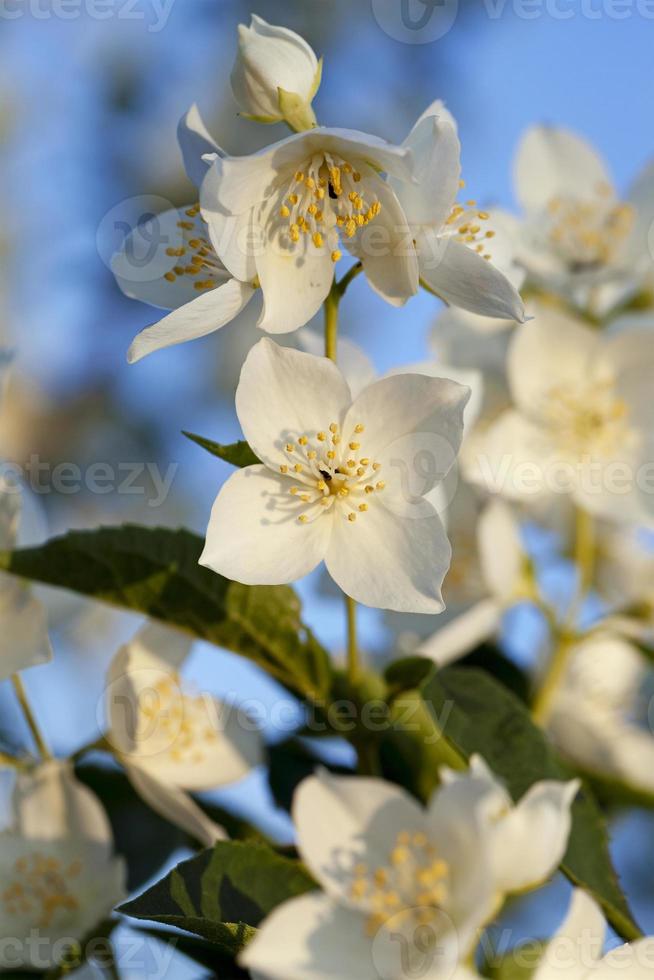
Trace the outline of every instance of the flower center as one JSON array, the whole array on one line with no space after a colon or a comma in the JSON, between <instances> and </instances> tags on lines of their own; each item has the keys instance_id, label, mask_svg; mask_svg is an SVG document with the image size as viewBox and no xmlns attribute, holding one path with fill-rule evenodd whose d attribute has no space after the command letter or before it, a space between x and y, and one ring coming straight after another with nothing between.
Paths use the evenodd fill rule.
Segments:
<instances>
[{"instance_id":1,"label":"flower center","mask_svg":"<svg viewBox=\"0 0 654 980\"><path fill-rule=\"evenodd\" d=\"M217 288L224 280L225 270L207 236L207 227L200 214L200 205L196 204L186 210L177 225L183 242L178 246L166 248L166 255L176 260L164 277L169 282L175 282L178 278L189 277L194 280L193 285L198 292Z\"/></svg>"},{"instance_id":2,"label":"flower center","mask_svg":"<svg viewBox=\"0 0 654 980\"><path fill-rule=\"evenodd\" d=\"M215 721L211 716L212 701L199 696L193 697L183 692L179 674L165 675L139 694L136 740L139 754L166 756L173 763L190 764L200 764L206 759L208 745L218 740Z\"/></svg>"},{"instance_id":3,"label":"flower center","mask_svg":"<svg viewBox=\"0 0 654 980\"><path fill-rule=\"evenodd\" d=\"M580 390L576 387L564 385L556 386L549 392L546 416L548 423L557 430L561 444L567 452L576 457L587 455L602 457L612 457L633 442L634 434L629 425L628 408L625 402L617 396L612 381L601 381Z\"/></svg>"},{"instance_id":4,"label":"flower center","mask_svg":"<svg viewBox=\"0 0 654 980\"><path fill-rule=\"evenodd\" d=\"M556 197L550 200L547 207L547 236L550 243L567 264L571 272L592 271L610 263L615 259L633 228L635 216L634 209L628 204L614 201L610 187L603 184L596 186L592 197L587 200L562 197Z\"/></svg>"},{"instance_id":5,"label":"flower center","mask_svg":"<svg viewBox=\"0 0 654 980\"><path fill-rule=\"evenodd\" d=\"M56 858L36 852L17 859L13 866L13 876L3 890L1 894L4 911L7 916L31 917L38 928L50 928L58 911L75 912L81 907L78 900L69 885L78 878L82 870L82 861L76 860L64 864Z\"/></svg>"},{"instance_id":6,"label":"flower center","mask_svg":"<svg viewBox=\"0 0 654 980\"><path fill-rule=\"evenodd\" d=\"M362 174L353 168L351 164L339 158L326 153L313 156L305 168L296 172L279 210L279 216L288 223L288 234L291 246L299 242L302 236L308 236L317 250L329 246L332 261L338 261L342 254L339 248L339 234L351 239L359 229L371 222L380 212L381 204L374 194L374 188L371 181L363 179Z\"/></svg>"},{"instance_id":7,"label":"flower center","mask_svg":"<svg viewBox=\"0 0 654 980\"><path fill-rule=\"evenodd\" d=\"M350 897L367 910L366 931L372 937L391 917L395 922L404 918L415 920L416 924L427 924L432 921L436 912L441 909L448 896L447 880L449 876L449 866L439 855L424 833L399 832L386 865L371 869L361 863L353 868L353 879L350 889Z\"/></svg>"},{"instance_id":8,"label":"flower center","mask_svg":"<svg viewBox=\"0 0 654 980\"><path fill-rule=\"evenodd\" d=\"M293 485L288 492L295 498L301 510L297 519L299 523L307 523L330 511L335 505L341 509L350 523L355 522L358 515L366 512L375 496L385 489L385 483L377 478L382 465L366 456L359 441L365 426L357 423L347 439L343 438L339 425L333 421L326 431L300 435L295 443L287 443L284 450L289 462L279 466L281 474L291 476L300 485Z\"/></svg>"},{"instance_id":9,"label":"flower center","mask_svg":"<svg viewBox=\"0 0 654 980\"><path fill-rule=\"evenodd\" d=\"M488 250L489 241L495 236L495 231L483 226L490 218L489 213L481 210L476 210L476 200L467 200L464 205L458 203L453 206L449 215L445 222L445 232L448 237L452 237L471 248L488 261L492 257Z\"/></svg>"}]
</instances>

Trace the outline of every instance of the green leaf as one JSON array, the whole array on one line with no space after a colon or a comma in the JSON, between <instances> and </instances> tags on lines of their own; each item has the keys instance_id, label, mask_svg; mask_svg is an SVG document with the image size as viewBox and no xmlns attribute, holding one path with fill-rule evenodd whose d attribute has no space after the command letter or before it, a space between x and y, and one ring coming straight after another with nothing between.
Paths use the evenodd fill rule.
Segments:
<instances>
[{"instance_id":1,"label":"green leaf","mask_svg":"<svg viewBox=\"0 0 654 980\"><path fill-rule=\"evenodd\" d=\"M330 690L332 672L329 657L300 619L301 603L293 589L287 586L245 586L235 583L197 564L203 547L203 539L189 531L128 525L67 533L36 548L0 553L0 568L41 583L67 588L86 596L142 613L252 660L303 699L322 701Z\"/></svg>"},{"instance_id":2,"label":"green leaf","mask_svg":"<svg viewBox=\"0 0 654 980\"><path fill-rule=\"evenodd\" d=\"M417 655L404 657L392 663L384 670L384 677L389 689L389 697L392 698L405 691L420 687L436 669L434 661Z\"/></svg>"},{"instance_id":3,"label":"green leaf","mask_svg":"<svg viewBox=\"0 0 654 980\"><path fill-rule=\"evenodd\" d=\"M183 435L213 455L237 467L242 467L261 463L246 441L239 441L233 444L223 445L198 435L183 430Z\"/></svg>"},{"instance_id":4,"label":"green leaf","mask_svg":"<svg viewBox=\"0 0 654 980\"><path fill-rule=\"evenodd\" d=\"M180 864L168 875L139 897L120 907L121 912L134 917L174 926L195 934L215 944L222 955L233 957L246 945L263 919L280 903L317 888L315 882L299 862L282 857L265 845L222 841L197 856Z\"/></svg>"},{"instance_id":5,"label":"green leaf","mask_svg":"<svg viewBox=\"0 0 654 980\"><path fill-rule=\"evenodd\" d=\"M449 668L429 680L423 691L424 698L443 722L443 729L449 741L467 756L478 753L485 758L495 773L503 779L514 800L519 800L534 782L544 779L569 779L572 773L559 759L542 730L534 724L528 711L517 697L484 672L474 669ZM626 940L633 940L641 935L622 892L610 858L606 825L594 798L584 788L573 805L573 823L568 849L561 868L573 883L589 892L600 904L615 930Z\"/></svg>"}]
</instances>

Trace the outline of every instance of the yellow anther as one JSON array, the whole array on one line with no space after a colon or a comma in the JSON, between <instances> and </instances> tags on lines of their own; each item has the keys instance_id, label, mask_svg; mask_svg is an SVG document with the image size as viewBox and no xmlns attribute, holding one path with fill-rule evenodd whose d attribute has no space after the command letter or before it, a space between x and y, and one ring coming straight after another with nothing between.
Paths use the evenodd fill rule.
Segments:
<instances>
[{"instance_id":1,"label":"yellow anther","mask_svg":"<svg viewBox=\"0 0 654 980\"><path fill-rule=\"evenodd\" d=\"M319 232L315 232L312 237L312 241L316 248L321 248L323 245L323 235Z\"/></svg>"},{"instance_id":2,"label":"yellow anther","mask_svg":"<svg viewBox=\"0 0 654 980\"><path fill-rule=\"evenodd\" d=\"M325 192L324 188L320 187L318 187L315 192L316 197L320 200L323 200L325 197Z\"/></svg>"},{"instance_id":3,"label":"yellow anther","mask_svg":"<svg viewBox=\"0 0 654 980\"><path fill-rule=\"evenodd\" d=\"M308 206L307 210L307 214L312 215L316 215L316 214L318 210L316 203L312 203Z\"/></svg>"},{"instance_id":4,"label":"yellow anther","mask_svg":"<svg viewBox=\"0 0 654 980\"><path fill-rule=\"evenodd\" d=\"M379 886L384 886L388 880L388 876L387 872L384 868L380 868L375 871L373 876L375 883ZM351 517L355 517L355 515L348 515Z\"/></svg>"},{"instance_id":5,"label":"yellow anther","mask_svg":"<svg viewBox=\"0 0 654 980\"><path fill-rule=\"evenodd\" d=\"M286 205L282 205L280 208L279 213L282 218L288 218L290 215L290 210Z\"/></svg>"},{"instance_id":6,"label":"yellow anther","mask_svg":"<svg viewBox=\"0 0 654 980\"><path fill-rule=\"evenodd\" d=\"M317 453L315 450L311 450L307 452L307 457L309 460L313 460L317 458Z\"/></svg>"},{"instance_id":7,"label":"yellow anther","mask_svg":"<svg viewBox=\"0 0 654 980\"><path fill-rule=\"evenodd\" d=\"M203 281L198 281L194 283L194 288L197 290L209 290L215 288L215 282L212 280L205 280Z\"/></svg>"},{"instance_id":8,"label":"yellow anther","mask_svg":"<svg viewBox=\"0 0 654 980\"><path fill-rule=\"evenodd\" d=\"M365 880L360 879L353 882L351 888L351 896L355 899L364 897L368 886Z\"/></svg>"},{"instance_id":9,"label":"yellow anther","mask_svg":"<svg viewBox=\"0 0 654 980\"><path fill-rule=\"evenodd\" d=\"M305 446L308 442L308 438L305 436L299 436L298 441L299 445Z\"/></svg>"},{"instance_id":10,"label":"yellow anther","mask_svg":"<svg viewBox=\"0 0 654 980\"><path fill-rule=\"evenodd\" d=\"M299 198L297 194L296 193L293 193L289 194L288 199L289 203L294 206L298 203Z\"/></svg>"},{"instance_id":11,"label":"yellow anther","mask_svg":"<svg viewBox=\"0 0 654 980\"><path fill-rule=\"evenodd\" d=\"M380 491L384 489L385 487L385 483L384 481L380 481L376 483L375 488L376 490Z\"/></svg>"},{"instance_id":12,"label":"yellow anther","mask_svg":"<svg viewBox=\"0 0 654 980\"><path fill-rule=\"evenodd\" d=\"M295 495L299 493L299 488L295 486L293 487L291 487L289 492L293 495Z\"/></svg>"},{"instance_id":13,"label":"yellow anther","mask_svg":"<svg viewBox=\"0 0 654 980\"><path fill-rule=\"evenodd\" d=\"M317 438L320 442L325 441L326 437L326 436L325 432L321 431L317 433Z\"/></svg>"},{"instance_id":14,"label":"yellow anther","mask_svg":"<svg viewBox=\"0 0 654 980\"><path fill-rule=\"evenodd\" d=\"M489 230L485 232L485 238L489 239L494 237L496 233L492 230Z\"/></svg>"},{"instance_id":15,"label":"yellow anther","mask_svg":"<svg viewBox=\"0 0 654 980\"><path fill-rule=\"evenodd\" d=\"M295 449L294 444L290 443L287 443L285 447L285 451L288 453L292 453Z\"/></svg>"},{"instance_id":16,"label":"yellow anther","mask_svg":"<svg viewBox=\"0 0 654 980\"><path fill-rule=\"evenodd\" d=\"M170 271L166 273L165 272L164 277L165 279L170 282L174 282L176 280L176 276L174 272Z\"/></svg>"},{"instance_id":17,"label":"yellow anther","mask_svg":"<svg viewBox=\"0 0 654 980\"><path fill-rule=\"evenodd\" d=\"M350 459L346 462L346 466L349 468L353 468L356 466L356 462L354 459Z\"/></svg>"},{"instance_id":18,"label":"yellow anther","mask_svg":"<svg viewBox=\"0 0 654 980\"><path fill-rule=\"evenodd\" d=\"M462 189L465 187L465 180L461 179L460 179L458 183L459 184L459 188Z\"/></svg>"},{"instance_id":19,"label":"yellow anther","mask_svg":"<svg viewBox=\"0 0 654 980\"><path fill-rule=\"evenodd\" d=\"M473 207L476 205L476 201L473 199L471 199L465 202L468 207Z\"/></svg>"},{"instance_id":20,"label":"yellow anther","mask_svg":"<svg viewBox=\"0 0 654 980\"><path fill-rule=\"evenodd\" d=\"M369 465L370 459L366 457L362 457L360 460L360 463L365 466Z\"/></svg>"},{"instance_id":21,"label":"yellow anther","mask_svg":"<svg viewBox=\"0 0 654 980\"><path fill-rule=\"evenodd\" d=\"M349 443L349 448L354 451L358 450L360 447L360 443L353 441Z\"/></svg>"},{"instance_id":22,"label":"yellow anther","mask_svg":"<svg viewBox=\"0 0 654 980\"><path fill-rule=\"evenodd\" d=\"M340 260L342 256L342 252L340 250L336 249L331 252L331 258L332 262L336 263Z\"/></svg>"},{"instance_id":23,"label":"yellow anther","mask_svg":"<svg viewBox=\"0 0 654 980\"><path fill-rule=\"evenodd\" d=\"M348 496L350 491L347 487L343 486L341 486L338 491L338 495L342 497L346 497Z\"/></svg>"},{"instance_id":24,"label":"yellow anther","mask_svg":"<svg viewBox=\"0 0 654 980\"><path fill-rule=\"evenodd\" d=\"M359 476L363 476L365 473L365 467L360 466L357 470L357 475Z\"/></svg>"},{"instance_id":25,"label":"yellow anther","mask_svg":"<svg viewBox=\"0 0 654 980\"><path fill-rule=\"evenodd\" d=\"M194 226L193 222L179 221L176 226L184 230L193 230Z\"/></svg>"},{"instance_id":26,"label":"yellow anther","mask_svg":"<svg viewBox=\"0 0 654 980\"><path fill-rule=\"evenodd\" d=\"M353 523L356 519L356 515L353 511L348 514L348 521Z\"/></svg>"},{"instance_id":27,"label":"yellow anther","mask_svg":"<svg viewBox=\"0 0 654 980\"><path fill-rule=\"evenodd\" d=\"M301 171L297 171L295 174L295 182L300 183L304 181L304 173Z\"/></svg>"},{"instance_id":28,"label":"yellow anther","mask_svg":"<svg viewBox=\"0 0 654 980\"><path fill-rule=\"evenodd\" d=\"M337 432L338 428L338 424L333 422L332 422L329 427L330 432L334 433Z\"/></svg>"},{"instance_id":29,"label":"yellow anther","mask_svg":"<svg viewBox=\"0 0 654 980\"><path fill-rule=\"evenodd\" d=\"M488 212L484 211L480 211L478 212L477 213L477 217L481 220L487 220L490 218L490 214Z\"/></svg>"},{"instance_id":30,"label":"yellow anther","mask_svg":"<svg viewBox=\"0 0 654 980\"><path fill-rule=\"evenodd\" d=\"M376 462L374 463L373 463L372 467L374 471L379 471L377 470L381 469L381 464L377 462Z\"/></svg>"},{"instance_id":31,"label":"yellow anther","mask_svg":"<svg viewBox=\"0 0 654 980\"><path fill-rule=\"evenodd\" d=\"M303 524L307 522L308 519L306 515L300 515L298 518L298 522Z\"/></svg>"},{"instance_id":32,"label":"yellow anther","mask_svg":"<svg viewBox=\"0 0 654 980\"><path fill-rule=\"evenodd\" d=\"M303 468L301 464L297 463L299 464L295 464L293 468L296 473L300 473L303 472Z\"/></svg>"},{"instance_id":33,"label":"yellow anther","mask_svg":"<svg viewBox=\"0 0 654 980\"><path fill-rule=\"evenodd\" d=\"M309 494L302 494L301 496L300 494L300 499L304 502L310 502L311 498Z\"/></svg>"},{"instance_id":34,"label":"yellow anther","mask_svg":"<svg viewBox=\"0 0 654 980\"><path fill-rule=\"evenodd\" d=\"M332 443L335 445L339 444L341 440L341 438L340 434L336 433L332 436Z\"/></svg>"},{"instance_id":35,"label":"yellow anther","mask_svg":"<svg viewBox=\"0 0 654 980\"><path fill-rule=\"evenodd\" d=\"M363 432L365 428L363 424L359 423L355 425L355 427L354 431L357 433L361 433Z\"/></svg>"},{"instance_id":36,"label":"yellow anther","mask_svg":"<svg viewBox=\"0 0 654 980\"><path fill-rule=\"evenodd\" d=\"M368 510L368 506L366 503L363 503L359 504L358 509L360 512L364 512Z\"/></svg>"},{"instance_id":37,"label":"yellow anther","mask_svg":"<svg viewBox=\"0 0 654 980\"><path fill-rule=\"evenodd\" d=\"M330 450L326 452L326 456L329 460L333 460L334 459L336 454L333 450Z\"/></svg>"},{"instance_id":38,"label":"yellow anther","mask_svg":"<svg viewBox=\"0 0 654 980\"><path fill-rule=\"evenodd\" d=\"M288 466L284 464L280 465L280 471L283 475L288 473Z\"/></svg>"},{"instance_id":39,"label":"yellow anther","mask_svg":"<svg viewBox=\"0 0 654 980\"><path fill-rule=\"evenodd\" d=\"M366 485L365 487L365 491L368 495L369 494L374 492L374 487L371 485Z\"/></svg>"},{"instance_id":40,"label":"yellow anther","mask_svg":"<svg viewBox=\"0 0 654 980\"><path fill-rule=\"evenodd\" d=\"M360 182L361 178L361 174L357 171L353 171L352 175L354 182Z\"/></svg>"},{"instance_id":41,"label":"yellow anther","mask_svg":"<svg viewBox=\"0 0 654 980\"><path fill-rule=\"evenodd\" d=\"M322 492L326 490L327 488L327 483L323 480L319 480L316 486L318 490Z\"/></svg>"}]
</instances>

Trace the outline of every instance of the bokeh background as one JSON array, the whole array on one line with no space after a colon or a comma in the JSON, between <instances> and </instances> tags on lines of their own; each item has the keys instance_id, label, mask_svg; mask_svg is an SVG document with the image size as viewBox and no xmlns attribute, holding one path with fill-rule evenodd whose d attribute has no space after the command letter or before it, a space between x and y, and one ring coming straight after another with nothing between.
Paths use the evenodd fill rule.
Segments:
<instances>
[{"instance_id":1,"label":"bokeh background","mask_svg":"<svg viewBox=\"0 0 654 980\"><path fill-rule=\"evenodd\" d=\"M0 249L0 342L16 350L15 367L0 420L0 454L24 467L32 488L24 528L25 540L35 540L71 528L126 521L205 528L211 503L229 468L183 438L183 428L227 443L239 435L232 399L244 353L258 337L251 311L216 335L156 354L132 367L124 355L133 335L157 316L154 311L121 296L107 262L145 194L179 206L193 199L174 140L177 119L196 100L221 145L233 153L247 152L286 135L282 127L263 127L238 118L229 85L237 23L248 20L252 6L239 0L62 0L0 0ZM543 121L566 125L588 137L608 160L619 188L624 187L654 152L652 46L654 39L654 5L641 0L441 0L428 21L438 37L401 27L401 0L259 0L253 11L302 33L325 59L324 80L315 106L321 123L362 129L399 142L428 103L442 97L459 122L467 191L481 203L514 207L511 167L516 142L528 124ZM105 667L118 644L136 628L137 620L48 591L56 660L25 677L37 711L57 752L66 753L97 736ZM342 332L365 346L379 370L424 358L438 301L421 295L400 312L383 304L360 278L342 307ZM629 894L644 925L654 932L654 823L647 813L629 812L613 819L614 851ZM280 692L239 658L198 644L190 669L198 685L231 698L255 698L270 707ZM289 820L272 804L263 772L219 798L288 841ZM340 606L317 575L300 585L308 621L337 653L344 643ZM57 490L56 467L70 462L85 470L95 462L109 463L119 477L113 490L103 495ZM565 907L566 886L557 881L547 894L515 908L516 920L527 935L553 927ZM117 486L128 464L145 462L173 479L163 501L146 470L128 493ZM370 656L387 649L383 617L366 611L360 618L364 645ZM510 655L525 661L533 654L534 635L527 620L514 624L507 637ZM0 726L17 742L25 736L7 691L0 688ZM184 978L205 975L200 968L178 958L167 975ZM153 976L154 966L146 960L121 972L121 976ZM406 0L410 17L427 11L422 0Z\"/></svg>"}]
</instances>

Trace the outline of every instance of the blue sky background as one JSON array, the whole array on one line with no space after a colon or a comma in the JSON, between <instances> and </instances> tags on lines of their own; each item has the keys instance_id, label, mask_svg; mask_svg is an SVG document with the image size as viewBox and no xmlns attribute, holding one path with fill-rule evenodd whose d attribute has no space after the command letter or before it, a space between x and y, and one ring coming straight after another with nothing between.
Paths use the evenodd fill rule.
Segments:
<instances>
[{"instance_id":1,"label":"blue sky background","mask_svg":"<svg viewBox=\"0 0 654 980\"><path fill-rule=\"evenodd\" d=\"M158 31L152 0L138 0L128 18L125 0L113 2L112 15L100 21L85 13L62 20L47 3L0 2L0 144L3 341L17 349L16 375L1 428L6 456L24 462L34 451L47 463L148 460L162 467L178 464L172 494L163 507L148 507L147 498L113 494L103 497L38 494L34 500L34 535L109 521L133 520L205 528L211 502L228 469L183 440L181 428L226 441L239 435L231 401L244 351L256 336L251 313L215 336L157 354L130 368L124 355L133 333L154 319L153 310L122 298L108 270L112 221L130 211L122 201L152 193L179 205L191 199L192 190L183 174L175 142L176 120L196 100L220 143L231 152L246 152L285 135L279 127L261 127L238 118L229 87L237 24L249 17L250 5L220 0L174 0L166 25ZM624 188L654 152L652 51L654 15L644 0L528 3L461 2L451 30L432 43L407 45L387 35L376 20L370 0L260 1L253 11L302 32L325 58L324 82L315 106L322 123L363 129L400 141L429 101L442 97L459 122L467 190L481 202L514 207L511 168L515 145L528 124L544 121L568 126L587 136L608 160L619 187ZM104 668L118 641L136 626L132 616L103 616L102 627L76 604L51 599L57 661L29 674L28 685L53 742L61 752L86 741L96 729ZM438 303L421 295L400 312L385 306L359 279L349 293L342 314L342 331L362 342L380 369L422 358ZM618 821L615 850L642 919L654 932L654 905L643 884L654 865L651 818L637 814ZM275 699L271 685L236 657L199 647L191 665L196 680L218 693ZM316 590L316 581L301 584L309 620L336 651L343 643L339 606ZM362 615L365 646L380 643L380 617ZM563 909L558 885L543 922L551 926ZM263 779L254 778L246 796L250 805L264 796ZM13 718L7 692L0 705ZM271 812L276 828L287 830Z\"/></svg>"}]
</instances>

